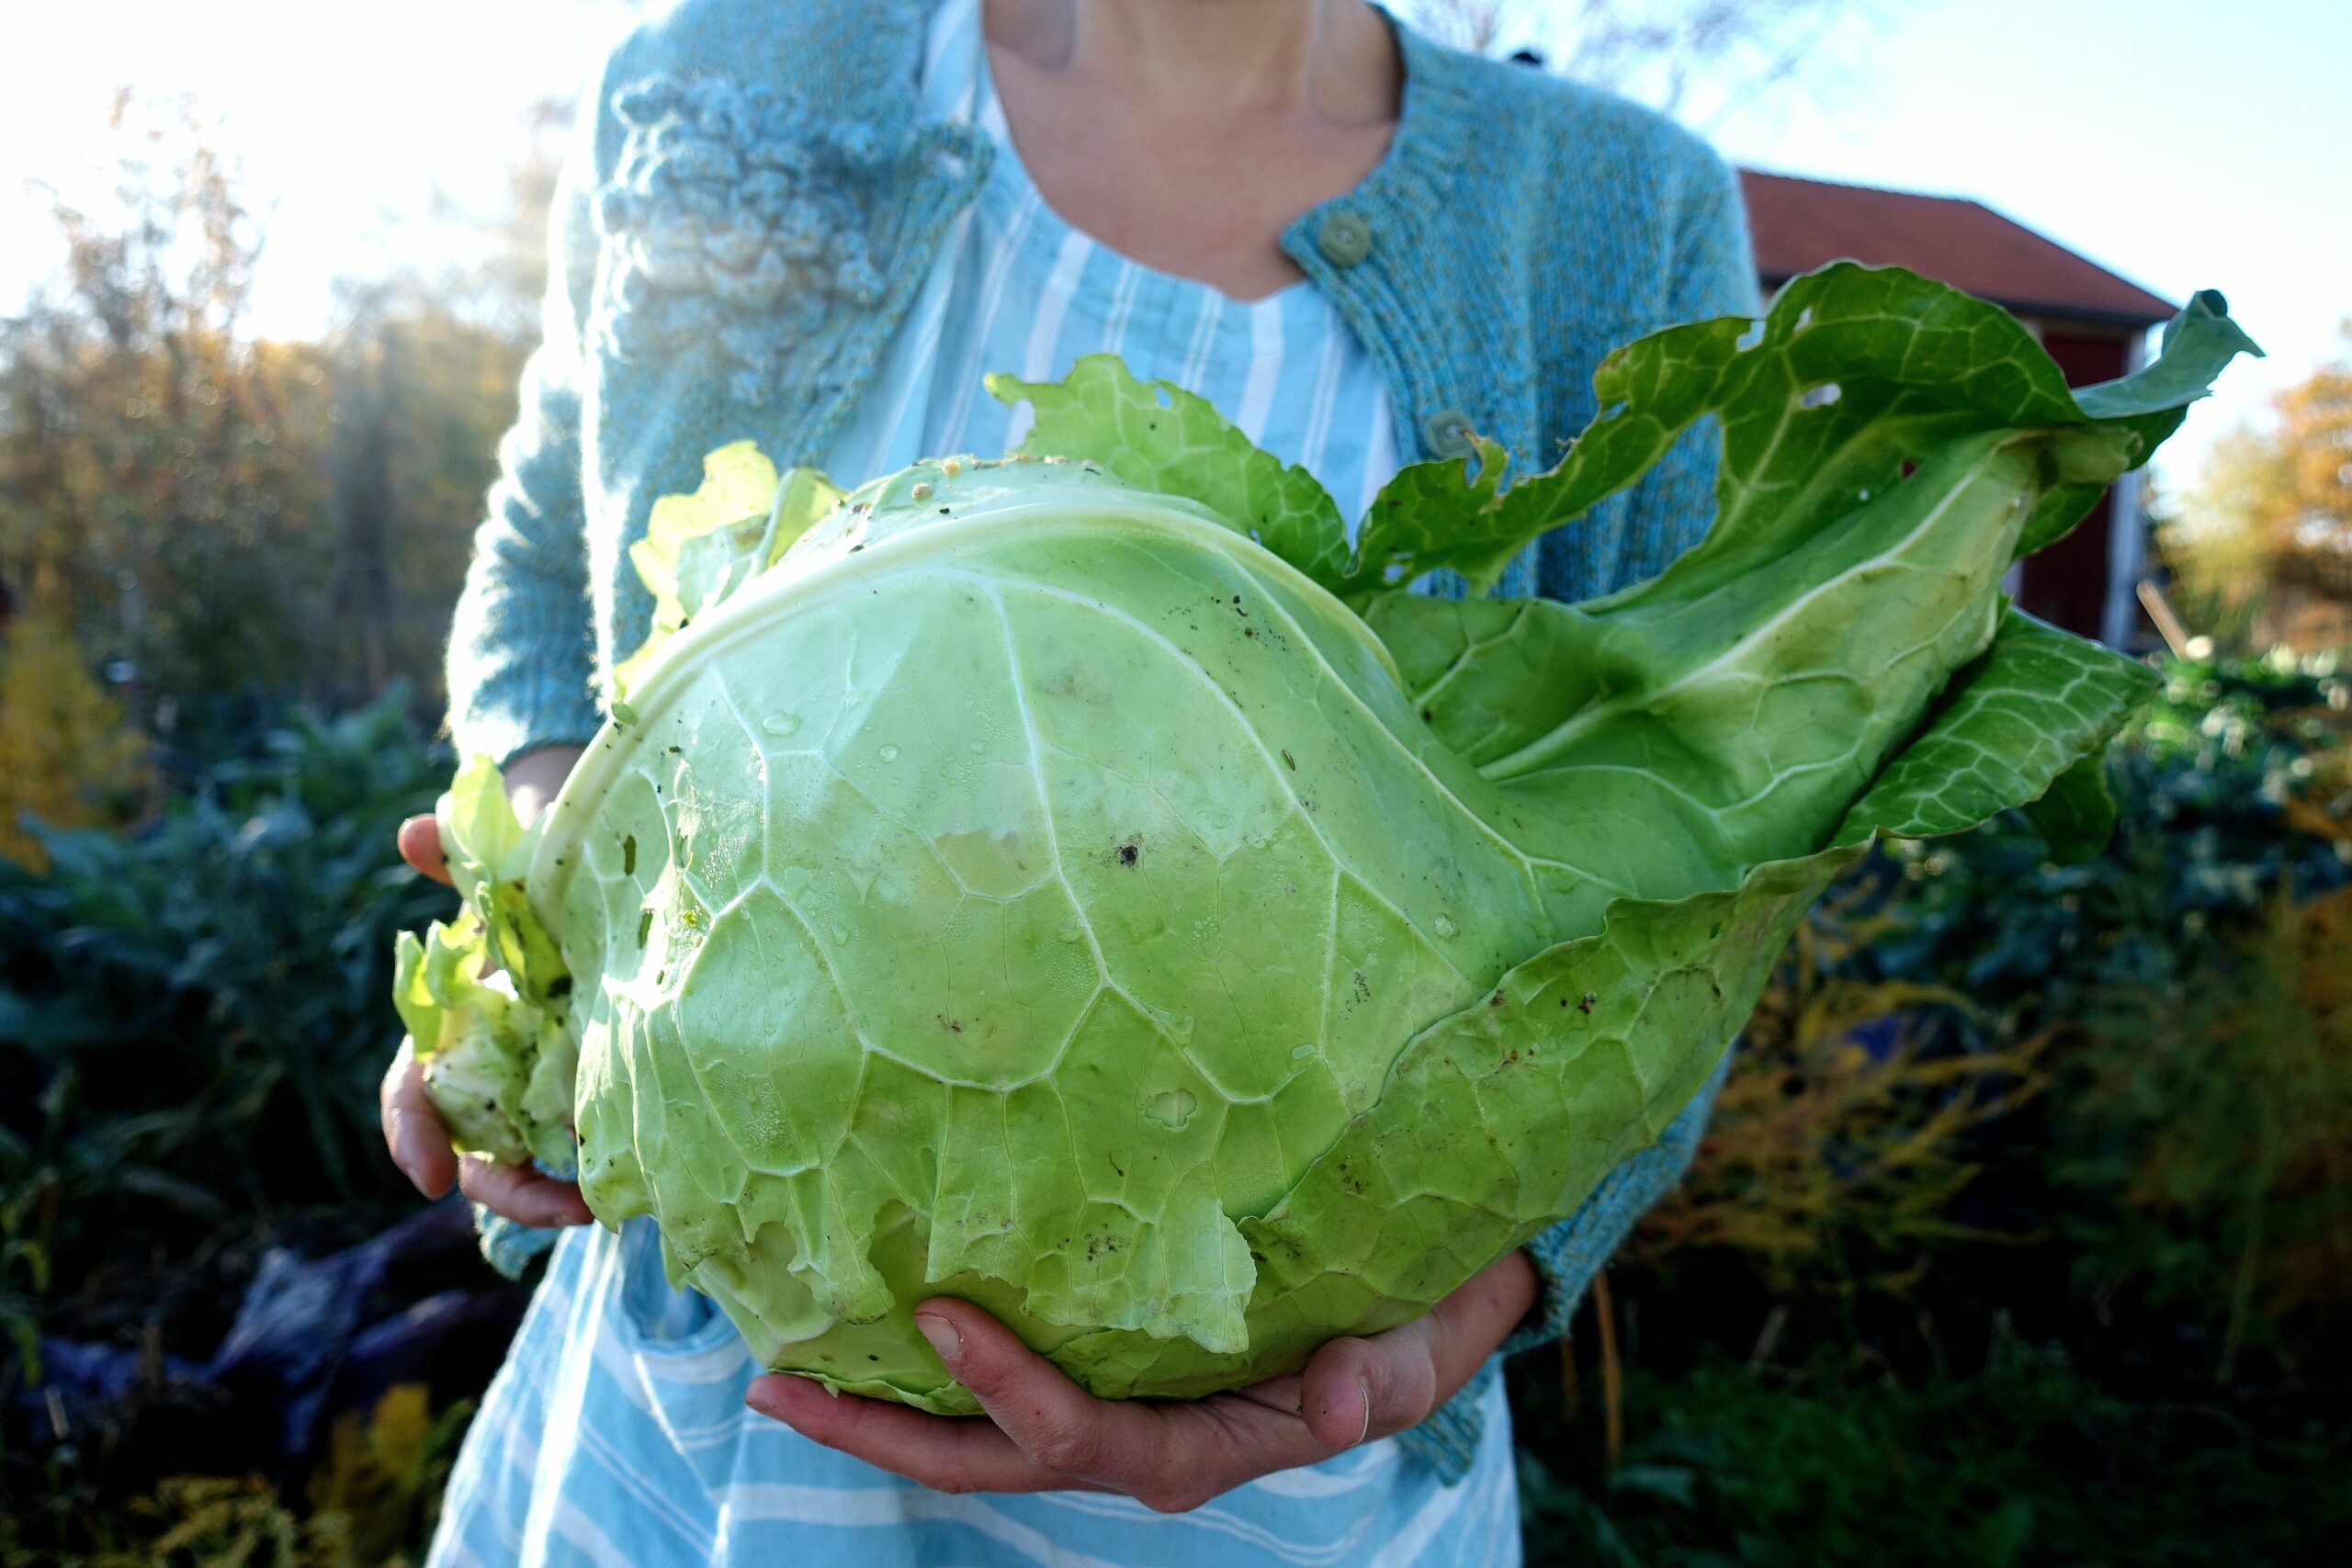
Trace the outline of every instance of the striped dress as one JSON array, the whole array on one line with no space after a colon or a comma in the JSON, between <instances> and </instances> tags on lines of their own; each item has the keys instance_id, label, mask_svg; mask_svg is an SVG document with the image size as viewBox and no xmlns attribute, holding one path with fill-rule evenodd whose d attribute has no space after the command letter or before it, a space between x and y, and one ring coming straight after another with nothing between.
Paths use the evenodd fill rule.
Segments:
<instances>
[{"instance_id":1,"label":"striped dress","mask_svg":"<svg viewBox=\"0 0 2352 1568\"><path fill-rule=\"evenodd\" d=\"M1387 1438L1314 1467L1265 1477L1185 1516L1160 1516L1126 1498L1087 1493L944 1496L811 1442L741 1403L757 1368L740 1337L705 1297L667 1285L650 1220L634 1221L618 1235L594 1225L567 1232L452 1473L430 1562L447 1568L587 1563L614 1568L722 1565L1137 1568L1141 1565L1487 1565L1521 1561L1510 1423L1498 1383L1484 1394L1484 1437L1469 1474L1452 1487ZM1392 412L1380 372L1326 298L1306 281L1250 303L1135 264L1075 231L1046 206L1019 164L989 80L978 0L952 0L933 17L921 86L927 118L967 118L994 137L999 153L989 183L964 214L824 466L850 485L929 455L1002 452L1021 439L1027 417L986 395L980 378L997 368L1050 379L1088 352L1114 351L1141 377L1169 379L1209 398L1260 445L1316 472L1352 518L1398 466Z\"/></svg>"}]
</instances>

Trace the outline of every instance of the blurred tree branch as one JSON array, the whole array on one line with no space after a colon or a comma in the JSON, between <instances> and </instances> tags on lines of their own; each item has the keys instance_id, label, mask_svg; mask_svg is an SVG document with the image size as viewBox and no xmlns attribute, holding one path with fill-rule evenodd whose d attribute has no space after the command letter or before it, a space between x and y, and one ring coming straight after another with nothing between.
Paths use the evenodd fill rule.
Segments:
<instances>
[{"instance_id":1,"label":"blurred tree branch","mask_svg":"<svg viewBox=\"0 0 2352 1568\"><path fill-rule=\"evenodd\" d=\"M111 118L118 148L114 190L105 206L75 207L51 193L52 218L66 245L62 273L37 291L22 314L0 321L0 569L34 608L73 625L121 685L134 681L152 699L196 689L235 689L258 670L294 668L298 647L281 608L286 593L316 568L321 501L311 459L317 432L301 395L317 376L307 355L252 339L243 323L263 239L229 165L210 147L189 103L145 104L124 94Z\"/></svg>"},{"instance_id":2,"label":"blurred tree branch","mask_svg":"<svg viewBox=\"0 0 2352 1568\"><path fill-rule=\"evenodd\" d=\"M2216 441L2192 484L2165 499L2158 536L2191 612L2210 636L2267 647L2282 642L2308 649L2352 646L2352 320L2344 323L2341 357L2273 397L2266 421L2244 423Z\"/></svg>"},{"instance_id":3,"label":"blurred tree branch","mask_svg":"<svg viewBox=\"0 0 2352 1568\"><path fill-rule=\"evenodd\" d=\"M1667 113L1696 119L1704 126L1719 124L1764 93L1820 64L1820 47L1840 23L1854 18L1865 8L1854 0L1414 0L1408 14L1436 38L1476 52L1527 50L1566 75L1640 99ZM1709 90L1702 113L1699 101L1702 84Z\"/></svg>"},{"instance_id":4,"label":"blurred tree branch","mask_svg":"<svg viewBox=\"0 0 2352 1568\"><path fill-rule=\"evenodd\" d=\"M548 199L570 107L536 106L504 202L482 213L443 200L406 253L442 258L394 275L339 284L334 323L318 341L276 342L253 332L248 315L264 230L190 102L118 101L112 191L77 203L47 193L65 260L16 316L0 318L0 583L17 606L71 631L90 668L103 671L138 724L167 732L188 703L257 692L350 705L403 676L428 695L438 687L440 651L524 356L537 336Z\"/></svg>"}]
</instances>

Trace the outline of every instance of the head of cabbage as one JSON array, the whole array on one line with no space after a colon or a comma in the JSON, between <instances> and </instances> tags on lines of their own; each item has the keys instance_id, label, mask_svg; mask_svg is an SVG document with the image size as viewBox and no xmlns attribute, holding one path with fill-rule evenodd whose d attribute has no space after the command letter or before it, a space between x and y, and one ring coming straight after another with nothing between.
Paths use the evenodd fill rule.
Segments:
<instances>
[{"instance_id":1,"label":"head of cabbage","mask_svg":"<svg viewBox=\"0 0 2352 1568\"><path fill-rule=\"evenodd\" d=\"M2100 751L2152 678L2135 662L2023 616L1999 588L2013 560L2056 539L2167 434L2245 341L2215 296L2199 296L2138 375L2079 392L2005 312L1905 272L1838 265L1788 285L1766 318L1675 327L1617 351L1598 373L1600 414L1555 468L1509 482L1498 447L1405 468L1352 533L1313 478L1253 447L1201 400L1095 357L1059 384L990 383L1036 413L1013 458L929 460L844 496L814 472L778 473L748 445L713 454L702 490L658 506L635 559L659 600L652 637L621 671L611 716L546 818L524 833L486 761L469 762L443 806L444 832L469 912L401 953L401 1008L461 1142L571 1164L601 1221L655 1216L671 1273L717 1300L766 1365L946 1413L976 1409L911 1326L909 1308L942 1292L981 1303L1099 1395L1193 1395L1296 1369L1322 1341L1402 1323L1583 1201L1611 1167L1654 1138L1714 1067L1804 908L1877 836L1945 834L2022 805L2064 855L2094 850L2109 828ZM1584 604L1417 595L1406 585L1441 567L1483 586L1524 544L1636 479L1686 429L1712 415L1723 441L1713 531L1654 581Z\"/></svg>"}]
</instances>

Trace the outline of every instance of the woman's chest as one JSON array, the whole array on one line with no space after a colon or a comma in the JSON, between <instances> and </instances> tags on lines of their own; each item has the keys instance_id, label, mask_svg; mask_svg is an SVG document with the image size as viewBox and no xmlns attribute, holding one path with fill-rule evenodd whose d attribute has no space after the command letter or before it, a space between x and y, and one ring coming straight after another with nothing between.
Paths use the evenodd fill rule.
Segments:
<instances>
[{"instance_id":1,"label":"woman's chest","mask_svg":"<svg viewBox=\"0 0 2352 1568\"><path fill-rule=\"evenodd\" d=\"M1237 299L1261 299L1306 276L1283 248L1281 236L1299 215L1359 187L1387 152L1396 126L1394 111L1335 119L1298 103L1217 104L1179 93L1150 93L1077 69L1041 69L1013 50L989 45L986 59L987 85L1018 159L1049 206L1071 227L1147 266L1202 283Z\"/></svg>"}]
</instances>

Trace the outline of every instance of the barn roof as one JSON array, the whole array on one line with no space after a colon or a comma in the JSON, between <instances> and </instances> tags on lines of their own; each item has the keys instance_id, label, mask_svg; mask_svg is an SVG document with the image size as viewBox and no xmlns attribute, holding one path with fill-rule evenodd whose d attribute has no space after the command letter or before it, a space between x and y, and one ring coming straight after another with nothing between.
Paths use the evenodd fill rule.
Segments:
<instances>
[{"instance_id":1,"label":"barn roof","mask_svg":"<svg viewBox=\"0 0 2352 1568\"><path fill-rule=\"evenodd\" d=\"M1978 202L1742 170L1741 178L1748 205L1759 274L1770 285L1838 259L1905 266L2021 313L2145 328L2174 315L2176 306Z\"/></svg>"}]
</instances>

